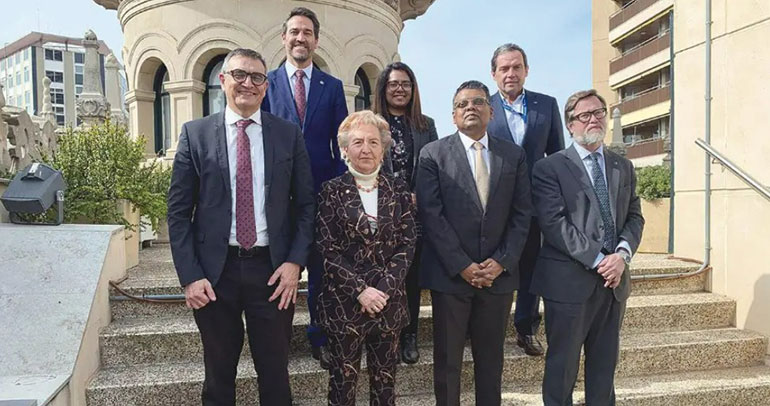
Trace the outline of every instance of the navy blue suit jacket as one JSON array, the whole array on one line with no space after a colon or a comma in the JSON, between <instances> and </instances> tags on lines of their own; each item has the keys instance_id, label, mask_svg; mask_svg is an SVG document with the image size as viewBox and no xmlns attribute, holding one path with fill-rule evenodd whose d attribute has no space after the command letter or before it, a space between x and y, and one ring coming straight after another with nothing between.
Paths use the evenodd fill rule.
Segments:
<instances>
[{"instance_id":1,"label":"navy blue suit jacket","mask_svg":"<svg viewBox=\"0 0 770 406\"><path fill-rule=\"evenodd\" d=\"M338 128L348 113L342 82L338 79L325 73L314 66L311 77L310 87L306 110L306 115L302 128L306 147L310 158L314 182L314 189L317 194L323 182L336 177L345 172L347 168L341 159L337 139ZM268 73L269 86L262 105L262 110L299 125L299 118L284 64L281 64L278 68Z\"/></svg>"},{"instance_id":2,"label":"navy blue suit jacket","mask_svg":"<svg viewBox=\"0 0 770 406\"><path fill-rule=\"evenodd\" d=\"M526 90L527 106L527 125L522 147L525 151L530 177L535 163L547 155L553 154L564 149L563 128L558 106L556 99L547 95ZM513 138L508 125L500 94L498 91L492 97L491 103L494 113L487 130L491 136L513 142Z\"/></svg>"},{"instance_id":3,"label":"navy blue suit jacket","mask_svg":"<svg viewBox=\"0 0 770 406\"><path fill-rule=\"evenodd\" d=\"M232 215L232 199L224 111L183 124L174 160L172 176L168 197L168 225L172 256L181 285L184 286L205 277L216 287L226 262ZM283 262L292 262L304 266L313 241L315 204L308 158L299 127L263 111L261 118L264 148L265 193L265 208L272 266L276 270Z\"/></svg>"}]
</instances>

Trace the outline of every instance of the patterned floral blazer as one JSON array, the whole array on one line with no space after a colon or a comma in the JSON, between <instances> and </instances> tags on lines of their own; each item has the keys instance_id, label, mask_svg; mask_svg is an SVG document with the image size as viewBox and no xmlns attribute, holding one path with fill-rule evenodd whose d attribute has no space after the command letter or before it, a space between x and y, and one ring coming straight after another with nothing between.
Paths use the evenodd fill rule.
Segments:
<instances>
[{"instance_id":1,"label":"patterned floral blazer","mask_svg":"<svg viewBox=\"0 0 770 406\"><path fill-rule=\"evenodd\" d=\"M381 172L379 176L377 230L372 233L353 176L347 172L342 175L323 184L319 197L315 239L319 252L324 256L324 272L317 306L320 324L329 334L367 334L371 331L398 331L409 323L404 281L415 251L415 208L408 185L403 181ZM374 317L362 312L357 297L368 286L374 287L389 295L389 300L383 310Z\"/></svg>"}]
</instances>

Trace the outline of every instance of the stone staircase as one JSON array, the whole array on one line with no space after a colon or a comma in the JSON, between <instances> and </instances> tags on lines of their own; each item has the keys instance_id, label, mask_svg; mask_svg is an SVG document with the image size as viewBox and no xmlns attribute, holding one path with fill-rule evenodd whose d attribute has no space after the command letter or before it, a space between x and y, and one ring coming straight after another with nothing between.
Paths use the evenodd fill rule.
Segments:
<instances>
[{"instance_id":1,"label":"stone staircase","mask_svg":"<svg viewBox=\"0 0 770 406\"><path fill-rule=\"evenodd\" d=\"M770 405L770 367L766 363L767 337L735 328L735 302L728 298L704 291L705 275L683 279L635 281L624 321L616 387L619 405ZM102 368L94 376L87 390L88 406L165 405L200 405L200 393L203 377L202 349L191 312L181 304L160 304L131 301L111 301L113 321L100 335ZM291 348L290 377L296 405L326 405L328 376L309 355L304 331L309 319L306 302L300 299L296 310ZM423 294L419 336L421 359L416 365L400 365L397 377L398 405L434 405L432 394L432 321L429 295ZM503 404L509 405L541 405L540 387L543 371L543 357L528 357L516 345L510 328L505 353ZM132 295L181 293L166 244L142 250L140 265L130 270L128 278L120 287ZM697 269L696 264L668 259L661 255L638 255L632 264L632 273L645 275ZM246 343L240 365L237 392L239 405L258 404L255 376ZM472 357L468 346L465 356L463 404L473 405ZM367 404L367 378L362 374L360 381L360 404ZM582 401L582 381L575 392L576 403Z\"/></svg>"}]
</instances>

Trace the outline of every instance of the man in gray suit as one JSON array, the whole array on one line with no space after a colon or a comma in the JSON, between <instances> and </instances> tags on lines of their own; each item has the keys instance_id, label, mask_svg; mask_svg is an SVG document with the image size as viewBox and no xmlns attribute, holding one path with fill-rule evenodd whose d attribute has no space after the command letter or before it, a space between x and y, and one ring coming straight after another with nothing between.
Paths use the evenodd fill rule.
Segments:
<instances>
[{"instance_id":1,"label":"man in gray suit","mask_svg":"<svg viewBox=\"0 0 770 406\"><path fill-rule=\"evenodd\" d=\"M544 297L546 334L548 347L543 385L543 399L546 406L572 405L572 394L578 371L581 349L585 348L585 383L586 405L599 406L615 404L614 375L619 353L619 337L626 301L630 293L629 263L640 242L644 221L636 191L636 179L632 162L603 147L606 131L607 103L594 89L573 94L566 103L564 117L574 142L572 146L535 163L532 179L532 194L544 240L538 259L532 283L532 292Z\"/></svg>"},{"instance_id":2,"label":"man in gray suit","mask_svg":"<svg viewBox=\"0 0 770 406\"><path fill-rule=\"evenodd\" d=\"M428 144L421 150L417 178L418 209L426 242L422 256L420 280L423 287L431 290L434 328L434 388L437 405L460 405L460 382L466 333L470 334L474 363L476 406L500 406L505 334L513 299L512 294L519 284L518 268L520 256L526 240L531 216L531 198L525 151L512 143L488 136L486 129L492 114L489 92L486 86L476 81L469 81L462 84L455 93L453 118L458 130L455 134Z\"/></svg>"}]
</instances>

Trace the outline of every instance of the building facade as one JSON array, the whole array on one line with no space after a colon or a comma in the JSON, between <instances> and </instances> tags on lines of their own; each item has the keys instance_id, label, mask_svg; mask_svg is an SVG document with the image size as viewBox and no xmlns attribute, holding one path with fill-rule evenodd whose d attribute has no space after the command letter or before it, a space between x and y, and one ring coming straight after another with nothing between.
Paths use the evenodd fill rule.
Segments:
<instances>
[{"instance_id":1,"label":"building facade","mask_svg":"<svg viewBox=\"0 0 770 406\"><path fill-rule=\"evenodd\" d=\"M386 65L399 59L397 48L404 20L422 15L434 0L308 0L304 1L266 0L261 1L169 0L161 2L146 0L93 0L106 8L117 10L125 41L122 53L129 85L127 100L130 129L135 136L144 136L147 140L147 155L173 156L183 123L223 110L225 103L218 77L225 54L234 48L246 47L258 50L266 59L268 71L275 68L284 60L284 50L281 42L282 24L293 7L304 6L316 12L321 24L319 44L313 62L321 69L342 80L350 111L369 107L377 76Z\"/></svg>"},{"instance_id":2,"label":"building facade","mask_svg":"<svg viewBox=\"0 0 770 406\"><path fill-rule=\"evenodd\" d=\"M4 86L7 104L25 109L31 115L40 115L43 105L43 78L47 77L52 81L50 93L56 121L59 126L70 125L74 127L78 125L76 101L83 89L85 49L81 45L83 39L33 32L0 49L0 85ZM112 53L105 43L100 41L99 48L102 85L102 90L105 90L105 58ZM119 101L125 92L126 84L124 79L123 84Z\"/></svg>"},{"instance_id":3,"label":"building facade","mask_svg":"<svg viewBox=\"0 0 770 406\"><path fill-rule=\"evenodd\" d=\"M627 147L627 156L638 166L661 164L666 155L671 124L672 62L672 29L674 0L592 0L593 78L594 86L611 106L611 110L619 109L621 115L623 140Z\"/></svg>"}]
</instances>

